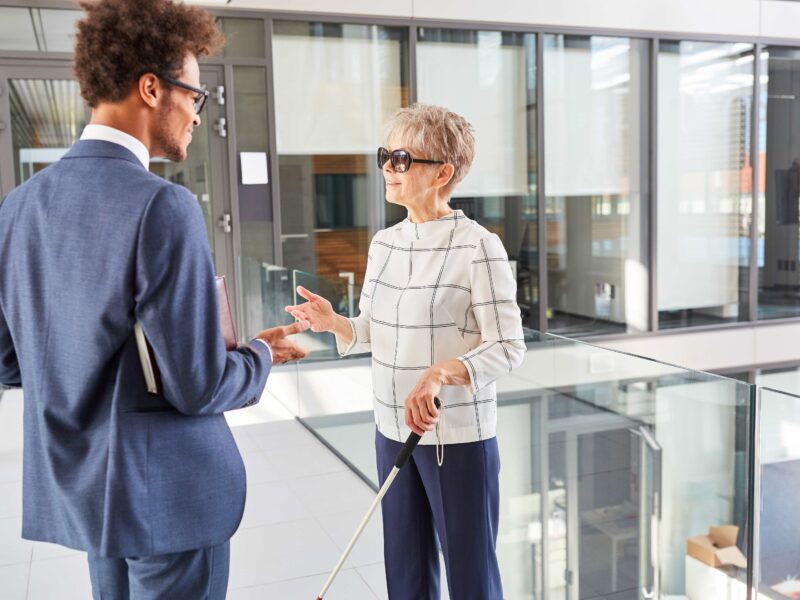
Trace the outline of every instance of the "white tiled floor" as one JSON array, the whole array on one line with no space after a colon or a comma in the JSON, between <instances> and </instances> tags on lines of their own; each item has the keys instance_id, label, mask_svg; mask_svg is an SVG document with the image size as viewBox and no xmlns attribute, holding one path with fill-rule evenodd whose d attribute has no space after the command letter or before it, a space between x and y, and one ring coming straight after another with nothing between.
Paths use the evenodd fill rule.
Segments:
<instances>
[{"instance_id":1,"label":"white tiled floor","mask_svg":"<svg viewBox=\"0 0 800 600\"><path fill-rule=\"evenodd\" d=\"M229 599L234 600L309 600L316 597L375 494L267 393L260 405L230 415L229 419L246 464L249 490L245 512L240 529L232 540L232 555ZM32 543L20 539L21 516L21 392L6 392L0 400L0 600L85 600L91 597L85 554L48 544ZM387 597L383 572L380 515L375 514L345 567L326 596L331 600L373 600Z\"/></svg>"}]
</instances>

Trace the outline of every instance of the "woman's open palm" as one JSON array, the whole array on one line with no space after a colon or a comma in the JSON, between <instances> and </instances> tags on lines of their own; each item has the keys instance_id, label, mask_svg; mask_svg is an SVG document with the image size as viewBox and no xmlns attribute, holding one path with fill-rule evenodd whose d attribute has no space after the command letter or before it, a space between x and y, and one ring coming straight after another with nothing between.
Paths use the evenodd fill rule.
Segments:
<instances>
[{"instance_id":1,"label":"woman's open palm","mask_svg":"<svg viewBox=\"0 0 800 600\"><path fill-rule=\"evenodd\" d=\"M311 330L315 332L321 332L332 331L334 327L336 314L333 309L331 303L323 297L313 293L302 286L297 286L297 293L308 301L302 304L285 307L286 312L290 313L297 321L309 321Z\"/></svg>"}]
</instances>

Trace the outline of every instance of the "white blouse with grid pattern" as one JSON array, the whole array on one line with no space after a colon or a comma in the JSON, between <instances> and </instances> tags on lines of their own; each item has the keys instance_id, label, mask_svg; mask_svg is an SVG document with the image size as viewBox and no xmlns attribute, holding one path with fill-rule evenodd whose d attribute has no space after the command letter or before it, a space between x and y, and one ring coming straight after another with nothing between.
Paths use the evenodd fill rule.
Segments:
<instances>
[{"instance_id":1,"label":"white blouse with grid pattern","mask_svg":"<svg viewBox=\"0 0 800 600\"><path fill-rule=\"evenodd\" d=\"M464 443L490 439L496 435L497 411L495 380L521 363L525 352L520 312L516 299L516 286L502 242L497 236L456 210L449 215L433 221L416 224L407 219L395 226L378 232L371 242L358 317L350 319L354 340L347 346L339 345L340 354L372 352L372 371L375 417L378 430L389 439L404 441L410 432L404 421L404 401L425 369L437 363L457 358L465 364L471 381L470 386L444 386L439 396L443 405L439 440L444 444ZM435 432L423 435L421 444L437 444Z\"/></svg>"}]
</instances>

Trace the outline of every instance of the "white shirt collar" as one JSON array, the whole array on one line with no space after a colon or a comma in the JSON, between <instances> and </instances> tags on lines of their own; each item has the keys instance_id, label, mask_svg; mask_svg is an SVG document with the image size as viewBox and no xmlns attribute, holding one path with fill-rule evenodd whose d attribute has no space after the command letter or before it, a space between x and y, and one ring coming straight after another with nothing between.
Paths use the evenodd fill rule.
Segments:
<instances>
[{"instance_id":1,"label":"white shirt collar","mask_svg":"<svg viewBox=\"0 0 800 600\"><path fill-rule=\"evenodd\" d=\"M144 144L138 139L118 129L103 125L97 124L89 124L84 127L80 140L99 140L114 143L122 146L132 152L143 165L145 169L149 169L149 163L150 159L149 152Z\"/></svg>"}]
</instances>

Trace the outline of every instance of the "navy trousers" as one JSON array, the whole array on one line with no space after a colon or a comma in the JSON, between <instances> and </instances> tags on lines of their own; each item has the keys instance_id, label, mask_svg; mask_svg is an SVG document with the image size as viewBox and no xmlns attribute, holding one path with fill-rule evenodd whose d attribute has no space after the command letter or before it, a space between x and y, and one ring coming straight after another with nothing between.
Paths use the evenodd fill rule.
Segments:
<instances>
[{"instance_id":1,"label":"navy trousers","mask_svg":"<svg viewBox=\"0 0 800 600\"><path fill-rule=\"evenodd\" d=\"M230 558L230 543L227 541L220 545L172 554L135 558L109 558L88 554L89 568L94 600L224 600L227 592Z\"/></svg>"},{"instance_id":2,"label":"navy trousers","mask_svg":"<svg viewBox=\"0 0 800 600\"><path fill-rule=\"evenodd\" d=\"M446 445L443 467L438 467L435 446L418 446L407 463L400 471L382 502L385 569L390 600L440 600L440 574L437 537L443 553L449 591L452 600L502 600L502 588L496 553L499 513L499 455L496 437L482 442ZM377 467L381 485L393 467L396 456L402 445L376 432Z\"/></svg>"}]
</instances>

